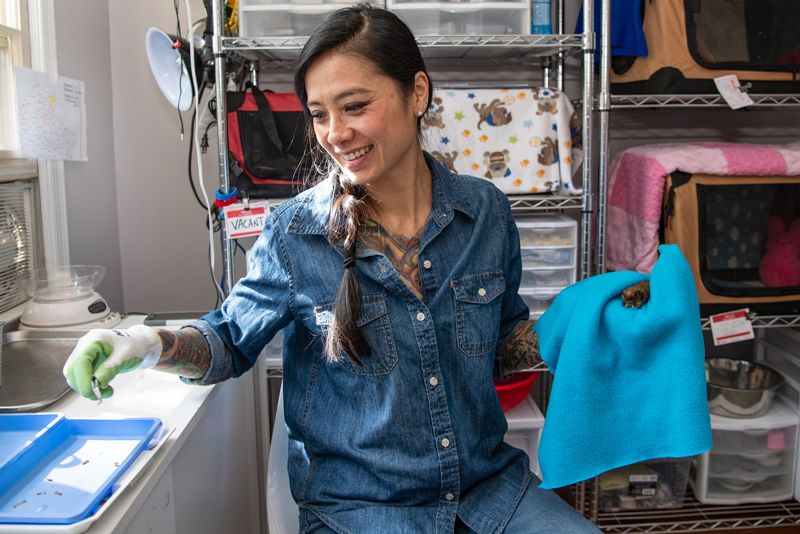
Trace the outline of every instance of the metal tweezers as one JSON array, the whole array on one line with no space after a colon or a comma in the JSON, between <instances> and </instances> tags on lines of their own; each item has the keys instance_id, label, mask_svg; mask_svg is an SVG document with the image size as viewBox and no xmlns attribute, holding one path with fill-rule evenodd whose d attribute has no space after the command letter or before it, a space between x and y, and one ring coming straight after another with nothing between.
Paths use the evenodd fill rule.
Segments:
<instances>
[{"instance_id":1,"label":"metal tweezers","mask_svg":"<svg viewBox=\"0 0 800 534\"><path fill-rule=\"evenodd\" d=\"M97 404L103 403L102 402L102 393L100 388L99 383L96 377L93 377L92 380L91 385L93 394L96 396L97 400Z\"/></svg>"}]
</instances>

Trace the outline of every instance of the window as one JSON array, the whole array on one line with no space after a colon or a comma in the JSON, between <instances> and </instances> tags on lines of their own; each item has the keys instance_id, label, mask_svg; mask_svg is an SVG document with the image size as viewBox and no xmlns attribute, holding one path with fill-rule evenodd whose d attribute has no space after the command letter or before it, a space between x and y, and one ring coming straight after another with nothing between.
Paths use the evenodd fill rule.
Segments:
<instances>
[{"instance_id":1,"label":"window","mask_svg":"<svg viewBox=\"0 0 800 534\"><path fill-rule=\"evenodd\" d=\"M30 67L30 42L25 0L0 0L0 313L6 319L11 318L5 312L25 301L27 297L23 285L39 260L41 235L38 230L38 179L36 175L36 162L21 158L17 124L15 78L15 66Z\"/></svg>"},{"instance_id":2,"label":"window","mask_svg":"<svg viewBox=\"0 0 800 534\"><path fill-rule=\"evenodd\" d=\"M14 157L19 151L18 141L15 99L14 68L18 66L30 66L28 36L26 14L24 7L25 3L18 0L3 0L0 4L0 158L7 158Z\"/></svg>"}]
</instances>

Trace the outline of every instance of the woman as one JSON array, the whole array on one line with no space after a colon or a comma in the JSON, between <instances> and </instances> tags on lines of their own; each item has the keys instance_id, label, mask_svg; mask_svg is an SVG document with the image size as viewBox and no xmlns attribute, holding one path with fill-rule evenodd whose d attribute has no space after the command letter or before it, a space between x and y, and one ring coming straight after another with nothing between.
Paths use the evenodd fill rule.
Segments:
<instances>
[{"instance_id":1,"label":"woman","mask_svg":"<svg viewBox=\"0 0 800 534\"><path fill-rule=\"evenodd\" d=\"M537 342L527 308L518 295L521 269L518 235L506 197L485 179L454 175L424 152L419 143L420 120L431 101L431 82L411 31L393 14L364 4L336 11L310 38L299 57L294 86L311 122L309 139L316 166L328 176L317 185L276 208L252 251L248 275L237 284L221 308L176 333L139 326L123 331L94 331L81 340L64 368L70 385L91 399L93 376L105 397L111 394L110 380L118 372L144 366L178 373L195 383L214 383L246 372L272 337L283 328L285 417L289 431L289 474L303 532L526 532L595 532L599 531L552 492L539 490L525 453L502 442L507 426L491 380L538 362Z\"/></svg>"}]
</instances>

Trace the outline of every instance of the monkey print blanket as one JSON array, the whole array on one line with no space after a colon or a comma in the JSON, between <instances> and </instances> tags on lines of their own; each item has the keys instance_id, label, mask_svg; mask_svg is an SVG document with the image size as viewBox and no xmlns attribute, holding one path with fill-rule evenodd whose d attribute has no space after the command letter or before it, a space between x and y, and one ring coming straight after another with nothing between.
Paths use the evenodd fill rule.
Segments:
<instances>
[{"instance_id":1,"label":"monkey print blanket","mask_svg":"<svg viewBox=\"0 0 800 534\"><path fill-rule=\"evenodd\" d=\"M479 176L491 180L506 194L559 193L573 195L581 194L581 190L573 185L572 176L581 163L580 121L566 95L556 90L545 88L487 89L443 89L435 89L432 105L422 119L423 135L433 156L457 173Z\"/></svg>"}]
</instances>

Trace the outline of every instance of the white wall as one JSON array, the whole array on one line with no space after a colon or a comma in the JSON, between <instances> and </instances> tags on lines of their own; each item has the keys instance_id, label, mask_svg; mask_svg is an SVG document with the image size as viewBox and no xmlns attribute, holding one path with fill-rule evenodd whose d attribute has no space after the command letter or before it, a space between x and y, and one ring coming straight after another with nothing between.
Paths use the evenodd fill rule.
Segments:
<instances>
[{"instance_id":1,"label":"white wall","mask_svg":"<svg viewBox=\"0 0 800 534\"><path fill-rule=\"evenodd\" d=\"M149 70L144 47L145 30L154 25L174 34L177 29L172 1L126 2L105 0L56 1L60 74L84 80L87 85L89 163L67 163L71 263L98 263L108 267L107 280L100 289L113 308L128 312L201 309L211 309L215 303L207 259L208 243L204 211L194 200L187 178L190 113L183 113L185 136L181 141L178 114L162 96ZM212 147L205 163L207 188L211 199L218 184L216 153ZM194 21L205 16L201 0L191 1ZM184 1L179 1L183 34L188 31Z\"/></svg>"},{"instance_id":2,"label":"white wall","mask_svg":"<svg viewBox=\"0 0 800 534\"><path fill-rule=\"evenodd\" d=\"M88 162L64 162L65 171L70 257L73 264L94 264L106 266L107 273L99 289L113 309L121 309L123 304L122 280L117 211L112 120L112 91L110 65L108 10L108 0L81 0L73 2L54 2L59 43L57 61L60 75L81 80L86 84Z\"/></svg>"},{"instance_id":3,"label":"white wall","mask_svg":"<svg viewBox=\"0 0 800 534\"><path fill-rule=\"evenodd\" d=\"M119 228L124 303L126 311L157 311L213 308L215 300L210 280L207 256L208 240L203 211L193 198L187 176L187 166L190 113L184 113L185 139L180 141L178 113L165 100L156 85L149 69L144 48L144 35L149 26L157 26L171 33L175 33L176 23L172 1L130 2L109 1L109 16L113 105L113 123ZM208 161L208 192L212 197L218 181L215 161ZM201 1L192 1L194 20L204 16ZM190 26L185 19L180 23L184 34ZM184 2L178 2L184 16ZM214 160L214 153L206 159Z\"/></svg>"}]
</instances>

